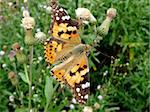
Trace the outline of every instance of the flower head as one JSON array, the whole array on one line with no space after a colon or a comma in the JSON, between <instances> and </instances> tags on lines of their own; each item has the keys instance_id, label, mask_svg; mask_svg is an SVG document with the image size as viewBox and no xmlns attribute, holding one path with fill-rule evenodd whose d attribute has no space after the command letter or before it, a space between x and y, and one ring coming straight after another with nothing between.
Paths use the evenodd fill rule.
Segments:
<instances>
[{"instance_id":1,"label":"flower head","mask_svg":"<svg viewBox=\"0 0 150 112\"><path fill-rule=\"evenodd\" d=\"M35 25L35 21L33 17L30 17L30 15L28 11L26 10L23 11L23 17L25 18L22 18L22 25L26 30L33 29Z\"/></svg>"},{"instance_id":2,"label":"flower head","mask_svg":"<svg viewBox=\"0 0 150 112\"><path fill-rule=\"evenodd\" d=\"M96 19L95 18L90 11L86 8L79 8L75 10L77 18L83 21L83 23L94 22L96 22Z\"/></svg>"},{"instance_id":3,"label":"flower head","mask_svg":"<svg viewBox=\"0 0 150 112\"><path fill-rule=\"evenodd\" d=\"M44 34L44 33L40 31L35 34L35 38L37 42L44 42L46 39L46 34Z\"/></svg>"},{"instance_id":4,"label":"flower head","mask_svg":"<svg viewBox=\"0 0 150 112\"><path fill-rule=\"evenodd\" d=\"M83 110L83 112L93 112L93 111L92 107L86 106L85 106Z\"/></svg>"}]
</instances>

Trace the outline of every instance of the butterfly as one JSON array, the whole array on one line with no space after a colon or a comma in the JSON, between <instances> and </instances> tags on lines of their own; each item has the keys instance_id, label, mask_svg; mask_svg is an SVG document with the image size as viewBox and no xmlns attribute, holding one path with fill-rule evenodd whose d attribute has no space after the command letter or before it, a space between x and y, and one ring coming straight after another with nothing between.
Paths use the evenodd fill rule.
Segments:
<instances>
[{"instance_id":1,"label":"butterfly","mask_svg":"<svg viewBox=\"0 0 150 112\"><path fill-rule=\"evenodd\" d=\"M90 45L82 44L81 41L78 31L79 25L77 21L71 19L66 10L61 7L55 2L51 2L52 14L52 21L50 30L51 38L47 40L44 44L45 54L45 58L48 63L53 65L55 66L51 69L51 73L56 79L56 80L69 86L70 87L77 102L82 103L86 103L87 100L89 96L90 90L90 82L88 74L89 72L89 68L87 54L90 51L91 47Z\"/></svg>"}]
</instances>

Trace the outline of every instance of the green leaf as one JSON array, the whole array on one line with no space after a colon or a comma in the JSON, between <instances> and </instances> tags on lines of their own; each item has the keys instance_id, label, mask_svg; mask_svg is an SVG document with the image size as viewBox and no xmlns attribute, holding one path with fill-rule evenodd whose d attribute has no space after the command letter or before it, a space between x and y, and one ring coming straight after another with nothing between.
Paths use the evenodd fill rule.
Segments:
<instances>
[{"instance_id":1,"label":"green leaf","mask_svg":"<svg viewBox=\"0 0 150 112\"><path fill-rule=\"evenodd\" d=\"M45 95L47 103L49 102L49 99L50 101L53 94L54 90L53 85L53 79L48 76L46 76L46 80L45 89Z\"/></svg>"},{"instance_id":2,"label":"green leaf","mask_svg":"<svg viewBox=\"0 0 150 112\"><path fill-rule=\"evenodd\" d=\"M18 74L25 83L29 84L29 80L27 76L23 73L19 72L21 73L18 73Z\"/></svg>"},{"instance_id":3,"label":"green leaf","mask_svg":"<svg viewBox=\"0 0 150 112\"><path fill-rule=\"evenodd\" d=\"M14 111L17 112L28 112L28 108L18 108Z\"/></svg>"}]
</instances>

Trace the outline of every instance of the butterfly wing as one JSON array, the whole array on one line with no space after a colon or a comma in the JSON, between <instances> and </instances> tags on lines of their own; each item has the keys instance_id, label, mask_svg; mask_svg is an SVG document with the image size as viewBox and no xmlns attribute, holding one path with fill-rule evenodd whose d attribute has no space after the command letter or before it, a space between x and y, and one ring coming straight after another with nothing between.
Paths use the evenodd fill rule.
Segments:
<instances>
[{"instance_id":1,"label":"butterfly wing","mask_svg":"<svg viewBox=\"0 0 150 112\"><path fill-rule=\"evenodd\" d=\"M52 23L50 32L51 32L52 37L48 40L46 41L44 45L45 50L45 54L46 62L53 64L59 60L63 55L67 54L67 52L71 50L74 46L80 44L81 42L79 35L77 32L78 28L78 22L75 21L71 19L67 12L55 2L51 4L52 10Z\"/></svg>"},{"instance_id":2,"label":"butterfly wing","mask_svg":"<svg viewBox=\"0 0 150 112\"><path fill-rule=\"evenodd\" d=\"M69 59L62 63L58 65L53 68L52 68L51 72L54 77L59 81L64 82L69 85L73 92L74 96L77 101L81 103L85 103L88 98L88 97L90 90L90 82L88 76L89 69L88 64L87 56L83 53L82 55L78 57L74 56L70 57Z\"/></svg>"},{"instance_id":3,"label":"butterfly wing","mask_svg":"<svg viewBox=\"0 0 150 112\"><path fill-rule=\"evenodd\" d=\"M81 42L78 32L77 33L78 27L78 22L71 19L66 10L59 6L58 5L57 3L53 3L51 4L52 10L52 23L50 31L53 37L58 37L58 38L66 40L70 42L71 43L77 44L81 43Z\"/></svg>"}]
</instances>

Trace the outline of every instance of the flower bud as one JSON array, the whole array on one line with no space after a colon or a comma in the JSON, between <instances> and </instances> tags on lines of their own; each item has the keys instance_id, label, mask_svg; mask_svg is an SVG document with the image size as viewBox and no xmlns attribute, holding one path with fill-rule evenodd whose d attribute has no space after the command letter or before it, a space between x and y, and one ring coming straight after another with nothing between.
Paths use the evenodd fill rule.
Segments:
<instances>
[{"instance_id":1,"label":"flower bud","mask_svg":"<svg viewBox=\"0 0 150 112\"><path fill-rule=\"evenodd\" d=\"M3 45L3 51L6 52L8 47L6 46L8 45Z\"/></svg>"},{"instance_id":2,"label":"flower bud","mask_svg":"<svg viewBox=\"0 0 150 112\"><path fill-rule=\"evenodd\" d=\"M107 35L109 30L110 24L112 20L116 15L116 9L112 8L109 8L107 11L107 16L105 20L103 22L100 27L97 28L97 31L100 36L106 36Z\"/></svg>"},{"instance_id":3,"label":"flower bud","mask_svg":"<svg viewBox=\"0 0 150 112\"><path fill-rule=\"evenodd\" d=\"M83 112L93 112L93 111L92 107L86 106L85 106L83 110Z\"/></svg>"},{"instance_id":4,"label":"flower bud","mask_svg":"<svg viewBox=\"0 0 150 112\"><path fill-rule=\"evenodd\" d=\"M87 23L90 22L95 23L96 21L95 17L94 17L90 11L86 8L79 8L75 10L76 14L76 15L78 19L83 21L83 23Z\"/></svg>"},{"instance_id":5,"label":"flower bud","mask_svg":"<svg viewBox=\"0 0 150 112\"><path fill-rule=\"evenodd\" d=\"M26 63L27 57L26 59L26 55L21 52L23 51L18 51L17 53L16 51L16 55L17 61L21 64Z\"/></svg>"},{"instance_id":6,"label":"flower bud","mask_svg":"<svg viewBox=\"0 0 150 112\"><path fill-rule=\"evenodd\" d=\"M18 80L17 76L15 72L12 71L8 73L8 77L10 80L12 84L12 85L16 86L18 84Z\"/></svg>"},{"instance_id":7,"label":"flower bud","mask_svg":"<svg viewBox=\"0 0 150 112\"><path fill-rule=\"evenodd\" d=\"M96 109L99 109L100 108L100 104L96 102L94 105L95 110Z\"/></svg>"},{"instance_id":8,"label":"flower bud","mask_svg":"<svg viewBox=\"0 0 150 112\"><path fill-rule=\"evenodd\" d=\"M24 40L26 44L30 46L30 45L34 45L35 43L35 38L33 37L32 30L26 30L25 34L26 32Z\"/></svg>"}]
</instances>

